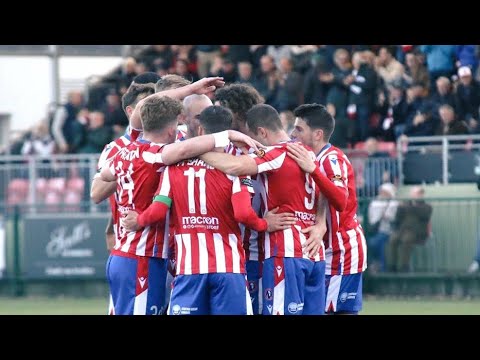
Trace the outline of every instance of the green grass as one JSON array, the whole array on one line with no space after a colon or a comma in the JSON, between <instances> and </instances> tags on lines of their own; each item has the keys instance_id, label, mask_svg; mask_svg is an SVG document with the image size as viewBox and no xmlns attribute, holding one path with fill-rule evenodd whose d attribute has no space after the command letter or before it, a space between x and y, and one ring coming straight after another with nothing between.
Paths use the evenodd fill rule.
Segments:
<instances>
[{"instance_id":1,"label":"green grass","mask_svg":"<svg viewBox=\"0 0 480 360\"><path fill-rule=\"evenodd\" d=\"M386 299L366 298L364 301L364 308L361 314L366 315L474 315L480 315L480 299L470 300L434 299L426 299L422 298L416 299ZM0 315L104 315L107 311L107 299L101 298L95 298L89 299L81 298L77 299L71 298L12 298L0 297Z\"/></svg>"}]
</instances>

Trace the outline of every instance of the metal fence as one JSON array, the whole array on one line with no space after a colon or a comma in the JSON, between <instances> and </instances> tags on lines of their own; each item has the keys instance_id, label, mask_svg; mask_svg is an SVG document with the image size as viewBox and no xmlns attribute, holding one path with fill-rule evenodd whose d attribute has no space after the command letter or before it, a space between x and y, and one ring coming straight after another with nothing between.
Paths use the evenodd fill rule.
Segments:
<instances>
[{"instance_id":1,"label":"metal fence","mask_svg":"<svg viewBox=\"0 0 480 360\"><path fill-rule=\"evenodd\" d=\"M450 183L475 182L480 172L480 135L456 135L454 136L445 136L411 137L406 141L399 139L397 143L397 156L400 179L400 184L435 183L446 185Z\"/></svg>"},{"instance_id":2,"label":"metal fence","mask_svg":"<svg viewBox=\"0 0 480 360\"><path fill-rule=\"evenodd\" d=\"M91 180L95 174L99 155L54 155L48 158L35 156L0 156L0 204L7 209L17 205L43 205L42 212L63 211L86 211L86 203L93 212L98 208L90 202L89 195Z\"/></svg>"}]
</instances>

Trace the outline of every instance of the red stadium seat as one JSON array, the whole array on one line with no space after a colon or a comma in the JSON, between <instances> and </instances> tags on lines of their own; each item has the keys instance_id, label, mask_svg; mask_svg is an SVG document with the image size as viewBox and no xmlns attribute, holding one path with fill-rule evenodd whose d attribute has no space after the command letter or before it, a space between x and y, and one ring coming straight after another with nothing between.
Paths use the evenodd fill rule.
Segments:
<instances>
[{"instance_id":1,"label":"red stadium seat","mask_svg":"<svg viewBox=\"0 0 480 360\"><path fill-rule=\"evenodd\" d=\"M64 211L75 212L79 212L80 210L81 194L74 190L70 190L69 188L66 193L64 199L64 205L65 203Z\"/></svg>"},{"instance_id":2,"label":"red stadium seat","mask_svg":"<svg viewBox=\"0 0 480 360\"><path fill-rule=\"evenodd\" d=\"M43 198L45 195L47 191L48 187L48 183L47 179L43 178L37 178L35 187L36 189L37 195L39 195Z\"/></svg>"},{"instance_id":3,"label":"red stadium seat","mask_svg":"<svg viewBox=\"0 0 480 360\"><path fill-rule=\"evenodd\" d=\"M52 212L56 212L60 211L60 209L59 205L61 202L61 197L57 192L49 190L46 195L45 198L45 209L48 211Z\"/></svg>"},{"instance_id":4,"label":"red stadium seat","mask_svg":"<svg viewBox=\"0 0 480 360\"><path fill-rule=\"evenodd\" d=\"M49 179L48 184L48 191L51 192L55 192L59 194L63 194L65 192L66 184L66 179L64 178L56 177L58 178L53 178Z\"/></svg>"},{"instance_id":5,"label":"red stadium seat","mask_svg":"<svg viewBox=\"0 0 480 360\"><path fill-rule=\"evenodd\" d=\"M388 142L380 141L382 142L378 142L378 151L388 152L391 155L389 156L395 157L396 155L396 143L394 142Z\"/></svg>"},{"instance_id":6,"label":"red stadium seat","mask_svg":"<svg viewBox=\"0 0 480 360\"><path fill-rule=\"evenodd\" d=\"M85 186L85 180L82 178L78 177L74 177L69 179L66 185L67 191L71 191L75 192L79 194L83 194Z\"/></svg>"},{"instance_id":7,"label":"red stadium seat","mask_svg":"<svg viewBox=\"0 0 480 360\"><path fill-rule=\"evenodd\" d=\"M29 181L25 179L21 179L17 178L18 179L12 179L9 184L8 187L8 193L13 192L23 194L25 197L28 193L29 189Z\"/></svg>"}]
</instances>

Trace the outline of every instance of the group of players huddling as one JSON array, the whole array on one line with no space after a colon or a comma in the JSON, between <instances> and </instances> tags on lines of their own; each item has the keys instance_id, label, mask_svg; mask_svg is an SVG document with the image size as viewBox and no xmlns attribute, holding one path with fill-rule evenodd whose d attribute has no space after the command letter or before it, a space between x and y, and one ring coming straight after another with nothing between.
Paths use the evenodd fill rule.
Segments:
<instances>
[{"instance_id":1,"label":"group of players huddling","mask_svg":"<svg viewBox=\"0 0 480 360\"><path fill-rule=\"evenodd\" d=\"M107 277L110 288L110 314L121 315L204 315L208 314L225 315L294 315L357 314L362 308L362 273L366 268L366 241L356 217L357 204L353 167L343 152L329 143L336 122L322 104L304 104L295 109L295 128L290 136L284 131L278 112L265 103L255 88L245 84L225 85L221 77L204 78L194 83L176 75L166 75L160 79L148 72L135 78L121 101L130 123L126 133L106 146L99 160L98 172L92 182L91 197L97 203L110 198L112 216L107 233L107 242L111 251L107 264Z\"/></svg>"}]
</instances>

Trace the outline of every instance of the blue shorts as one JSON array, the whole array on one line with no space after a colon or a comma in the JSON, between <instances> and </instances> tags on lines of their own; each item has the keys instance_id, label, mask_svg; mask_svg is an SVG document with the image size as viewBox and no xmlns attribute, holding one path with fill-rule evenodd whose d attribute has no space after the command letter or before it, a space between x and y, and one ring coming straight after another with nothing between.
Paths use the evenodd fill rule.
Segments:
<instances>
[{"instance_id":1,"label":"blue shorts","mask_svg":"<svg viewBox=\"0 0 480 360\"><path fill-rule=\"evenodd\" d=\"M325 280L326 294L326 302L325 313L334 313L357 314L362 308L362 273L356 273L358 274L344 275L327 275Z\"/></svg>"},{"instance_id":2,"label":"blue shorts","mask_svg":"<svg viewBox=\"0 0 480 360\"><path fill-rule=\"evenodd\" d=\"M173 281L173 285L168 312L169 315L252 315L252 308L245 274L231 273L213 273L209 274L177 275Z\"/></svg>"},{"instance_id":3,"label":"blue shorts","mask_svg":"<svg viewBox=\"0 0 480 360\"><path fill-rule=\"evenodd\" d=\"M248 260L246 262L246 266L248 285L249 292L252 304L253 310L254 315L258 315L262 313L263 298L261 297L262 291L262 280L261 282L262 274L262 267L263 265L261 261Z\"/></svg>"},{"instance_id":4,"label":"blue shorts","mask_svg":"<svg viewBox=\"0 0 480 360\"><path fill-rule=\"evenodd\" d=\"M112 313L116 315L160 315L164 311L165 305L165 287L167 268L167 259L147 257L126 257L115 255L110 255L107 262L107 278L110 288Z\"/></svg>"},{"instance_id":5,"label":"blue shorts","mask_svg":"<svg viewBox=\"0 0 480 360\"><path fill-rule=\"evenodd\" d=\"M300 258L282 258L272 257L264 260L262 281L263 285L263 307L262 311L263 315L323 315L325 307L325 261L315 262L308 259Z\"/></svg>"}]
</instances>

